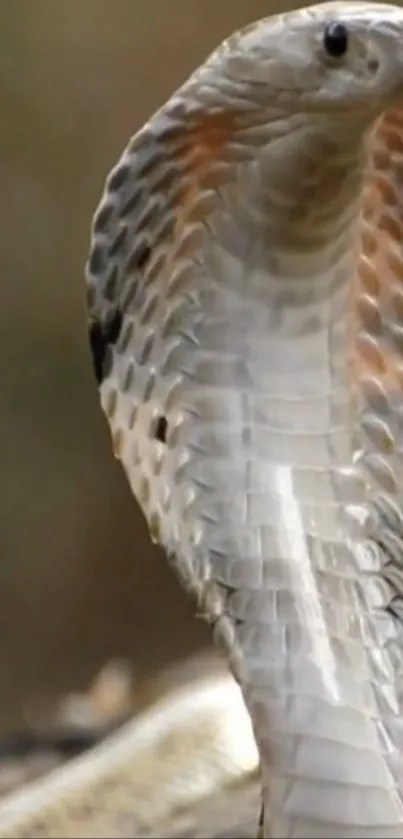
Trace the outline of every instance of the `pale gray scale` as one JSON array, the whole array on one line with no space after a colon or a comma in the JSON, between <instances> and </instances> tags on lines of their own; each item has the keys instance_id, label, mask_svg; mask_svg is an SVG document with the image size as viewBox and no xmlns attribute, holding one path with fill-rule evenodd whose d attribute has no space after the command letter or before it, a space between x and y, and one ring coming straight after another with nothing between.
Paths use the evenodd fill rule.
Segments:
<instances>
[{"instance_id":1,"label":"pale gray scale","mask_svg":"<svg viewBox=\"0 0 403 839\"><path fill-rule=\"evenodd\" d=\"M372 535L375 536L377 528L388 528L397 533L403 532L403 524L402 511L396 498L385 493L379 493L375 499L371 501L370 507L372 515Z\"/></svg>"},{"instance_id":2,"label":"pale gray scale","mask_svg":"<svg viewBox=\"0 0 403 839\"><path fill-rule=\"evenodd\" d=\"M400 828L389 824L387 825L381 825L377 827L363 828L348 827L348 833L349 839L363 839L365 832L365 839L385 839L385 830L389 839L400 839L401 835ZM304 823L298 833L299 839L335 839L341 831L340 822L330 822L323 823L319 821L316 823L312 823L312 828L307 828ZM293 829L291 824L288 829ZM356 817L358 822L358 816L356 812ZM284 826L286 830L288 826Z\"/></svg>"},{"instance_id":3,"label":"pale gray scale","mask_svg":"<svg viewBox=\"0 0 403 839\"><path fill-rule=\"evenodd\" d=\"M321 785L319 779L308 780L302 779L297 784L293 784L287 796L284 787L274 784L273 795L279 795L286 799L286 809L276 828L285 836L297 836L301 839L335 839L342 829L348 831L348 839L382 839L385 835L393 839L401 836L400 826L396 827L399 817L399 803L397 793L391 802L388 790L368 789L357 784L353 797L345 796L346 785L340 784L336 786L331 801L326 802L326 784ZM310 800L316 795L316 820L310 822L311 828L307 829L306 824L310 817ZM301 813L301 827L293 834L293 812ZM347 751L344 758L348 759ZM266 783L270 782L267 776ZM361 825L356 827L351 825Z\"/></svg>"},{"instance_id":4,"label":"pale gray scale","mask_svg":"<svg viewBox=\"0 0 403 839\"><path fill-rule=\"evenodd\" d=\"M183 164L179 161L166 159L166 151L158 167L152 168L149 174L148 185L151 194L156 193L162 195L165 191L170 195L178 190L178 186L181 182L181 176L183 172Z\"/></svg>"},{"instance_id":5,"label":"pale gray scale","mask_svg":"<svg viewBox=\"0 0 403 839\"><path fill-rule=\"evenodd\" d=\"M347 469L330 469L326 466L321 468L304 467L298 464L293 466L292 479L294 491L304 504L312 502L319 496L325 503L334 503L334 492L340 493L347 504L352 503L361 497L366 490L365 484L361 476L355 470ZM275 469L268 471L264 462L254 459L248 459L246 453L235 455L229 464L225 457L213 457L218 472L225 478L227 470L229 479L232 474L235 481L246 480L249 495L254 494L261 497L268 492L276 492L278 487L278 480ZM207 468L203 460L199 460L186 465L184 473L189 472L195 484L206 485L205 476ZM198 414L198 420L203 421Z\"/></svg>"},{"instance_id":6,"label":"pale gray scale","mask_svg":"<svg viewBox=\"0 0 403 839\"><path fill-rule=\"evenodd\" d=\"M332 597L333 586L337 587L342 579L355 580L361 572L368 574L375 572L379 569L379 562L376 556L376 552L370 543L361 543L361 549L359 553L354 553L353 560L350 552L345 550L341 534L337 532L333 540L325 543L316 537L306 536L306 550L312 558L312 565L319 576L322 593L326 593L326 598Z\"/></svg>"},{"instance_id":7,"label":"pale gray scale","mask_svg":"<svg viewBox=\"0 0 403 839\"><path fill-rule=\"evenodd\" d=\"M109 379L118 390L121 395L120 403L122 407L124 395L128 389L124 387L128 369L132 363L131 359L126 354L120 355L114 350L113 368ZM136 398L138 402L142 401L148 385L150 377L150 367L147 365L142 366L135 364L135 386ZM131 394L127 394L131 403L132 401Z\"/></svg>"},{"instance_id":8,"label":"pale gray scale","mask_svg":"<svg viewBox=\"0 0 403 839\"><path fill-rule=\"evenodd\" d=\"M375 450L380 453L386 453L393 451L395 447L395 443L394 436L391 432L389 419L380 418L370 414L364 414L361 419L361 427L366 436L366 448Z\"/></svg>"},{"instance_id":9,"label":"pale gray scale","mask_svg":"<svg viewBox=\"0 0 403 839\"><path fill-rule=\"evenodd\" d=\"M370 414L374 414L377 416L392 417L392 405L391 401L392 395L389 390L388 392L383 384L374 377L368 376L360 378L359 388L357 396L357 407L360 412L364 412L368 410ZM393 413L397 408L396 404L393 408Z\"/></svg>"},{"instance_id":10,"label":"pale gray scale","mask_svg":"<svg viewBox=\"0 0 403 839\"><path fill-rule=\"evenodd\" d=\"M289 586L290 580L284 568L285 557L290 555L290 545L281 529L274 523L271 527L266 523L255 531L255 542L246 533L243 543L246 558L244 566L236 560L238 552L236 541L225 532L224 525L220 535L212 522L211 527L207 521L204 531L214 557L212 572L214 578L225 582L231 587L243 582L245 586L270 590ZM335 601L339 593L336 582L343 587L345 578L350 580L349 586L355 587L355 580L359 570L354 571L354 566L346 562L342 543L330 545L315 537L310 537L308 533L305 538L306 548L301 544L295 544L295 564L287 566L290 574L300 575L302 580L308 559L307 550L309 549L317 568L317 573L322 573L320 591L327 592L326 597L333 597ZM270 561L262 568L259 562L260 549L270 550ZM312 579L313 591L318 581L316 575ZM327 582L322 576L327 574Z\"/></svg>"},{"instance_id":11,"label":"pale gray scale","mask_svg":"<svg viewBox=\"0 0 403 839\"><path fill-rule=\"evenodd\" d=\"M396 494L403 481L402 429L399 425L399 420L402 403L403 394L396 389L386 392L385 388L374 379L367 378L364 382L360 382L358 407L361 425L365 435L365 451L361 454L360 462L369 482L376 493L380 491L392 495Z\"/></svg>"},{"instance_id":12,"label":"pale gray scale","mask_svg":"<svg viewBox=\"0 0 403 839\"><path fill-rule=\"evenodd\" d=\"M384 564L383 573L386 580L394 587L394 600L396 596L399 602L395 601L395 608L401 609L403 569L403 524L401 513L403 508L402 499L402 490L394 496L384 493L379 493L372 503L372 536L376 543L381 545L384 553Z\"/></svg>"},{"instance_id":13,"label":"pale gray scale","mask_svg":"<svg viewBox=\"0 0 403 839\"><path fill-rule=\"evenodd\" d=\"M332 497L323 499L318 506L317 496L314 501L308 501L301 497L299 517L302 528L307 535L315 535L324 539L331 539L338 525L345 520L353 530L350 520L351 513L347 501L344 508L339 501ZM248 493L246 499L248 523L252 526L260 526L266 522L269 524L278 520L279 515L284 515L284 508L286 504L286 498L279 498L278 502L270 504L270 511L267 510L267 493L259 495ZM358 534L359 526L357 522L356 533Z\"/></svg>"},{"instance_id":14,"label":"pale gray scale","mask_svg":"<svg viewBox=\"0 0 403 839\"><path fill-rule=\"evenodd\" d=\"M389 341L390 345L394 346L399 352L403 352L403 325L396 320L391 318L388 320L384 317L385 326L387 330L387 337Z\"/></svg>"},{"instance_id":15,"label":"pale gray scale","mask_svg":"<svg viewBox=\"0 0 403 839\"><path fill-rule=\"evenodd\" d=\"M123 313L131 312L134 310L142 308L145 302L146 296L146 289L142 277L134 274L129 274L117 300L119 307Z\"/></svg>"},{"instance_id":16,"label":"pale gray scale","mask_svg":"<svg viewBox=\"0 0 403 839\"><path fill-rule=\"evenodd\" d=\"M274 625L274 623L285 624L290 618L294 624L299 622L299 617L295 607L295 602L286 589L275 588L262 590L258 589L251 592L240 592L239 590L229 593L226 602L226 611L239 621L250 621L255 614L257 622L262 624ZM334 596L330 598L323 594L323 613L332 635L342 637L350 633L353 619L347 599L343 597L339 605ZM318 577L318 588L320 585L320 577ZM289 617L293 614L293 618Z\"/></svg>"},{"instance_id":17,"label":"pale gray scale","mask_svg":"<svg viewBox=\"0 0 403 839\"><path fill-rule=\"evenodd\" d=\"M140 348L138 356L138 361L141 366L147 365L150 361L156 337L153 328L149 326L144 330L142 337L141 335L139 343L140 344Z\"/></svg>"},{"instance_id":18,"label":"pale gray scale","mask_svg":"<svg viewBox=\"0 0 403 839\"><path fill-rule=\"evenodd\" d=\"M226 610L239 622L246 622L250 627L253 610L256 610L257 620L263 633L265 624L270 632L278 626L298 627L300 622L300 615L296 607L295 600L289 594L284 581L284 588L277 588L238 593L237 591L228 595L226 602ZM332 639L337 639L342 644L355 633L356 642L348 641L348 645L355 653L360 647L360 637L359 612L357 608L353 612L351 607L354 602L354 581L345 582L339 581L339 585L331 596L324 594L321 606L322 616L328 627ZM376 676L389 679L393 678L392 665L387 670L379 668ZM321 578L318 574L318 589L321 590ZM336 594L340 597L339 602L336 598Z\"/></svg>"},{"instance_id":19,"label":"pale gray scale","mask_svg":"<svg viewBox=\"0 0 403 839\"><path fill-rule=\"evenodd\" d=\"M394 613L401 619L403 615L403 605L401 593L403 589L403 571L401 559L403 548L403 540L402 535L399 536L389 531L382 537L382 546L388 557L388 561L384 564L383 573L384 577L391 587L390 610Z\"/></svg>"},{"instance_id":20,"label":"pale gray scale","mask_svg":"<svg viewBox=\"0 0 403 839\"><path fill-rule=\"evenodd\" d=\"M353 744L348 742L346 736L347 732L342 732L343 740L329 728L327 736L320 737L315 745L315 735L306 733L296 751L295 771L297 776L301 770L302 766L306 766L304 773L306 778L317 779L321 774L324 785L328 780L344 785L353 784L356 778L360 776L361 795L380 795L382 786L388 781L383 764L380 759L375 765L371 765L371 751L360 746L356 749ZM296 738L302 735L302 725L298 730L292 733ZM290 743L290 749L297 745Z\"/></svg>"},{"instance_id":21,"label":"pale gray scale","mask_svg":"<svg viewBox=\"0 0 403 839\"><path fill-rule=\"evenodd\" d=\"M336 427L341 425L349 406L350 398L347 392L334 407L331 414L329 402L330 390L319 397L315 394L311 399L301 398L293 391L282 396L274 395L271 390L267 393L261 392L248 395L247 407L251 423L258 425L266 422L269 429L309 434L320 433L333 422ZM183 407L201 422L230 422L245 402L245 394L236 390L228 391L225 400L214 400L215 390L213 386L206 386L199 395L198 391L193 391L191 405L185 393ZM258 463L250 462L250 468L260 468ZM221 322L217 322L217 328L224 328ZM265 473L263 464L260 470Z\"/></svg>"},{"instance_id":22,"label":"pale gray scale","mask_svg":"<svg viewBox=\"0 0 403 839\"><path fill-rule=\"evenodd\" d=\"M255 207L254 212L259 214L258 219L250 219L250 206L242 197L233 194L237 188L241 192L240 185L229 184L225 191L221 189L221 195L233 214L230 224L227 214L223 213L224 221L217 221L220 245L207 243L204 259L208 273L218 281L224 276L228 292L232 289L244 296L245 312L253 306L254 301L260 301L266 314L268 327L289 334L307 333L305 322L326 326L332 321L332 329L338 324L340 328L345 327L343 312L348 295L342 280L346 273L345 256L338 259L331 248L325 247L322 257L311 249L290 255L286 245L270 246L265 221L268 213ZM332 297L332 308L330 313L327 304ZM333 265L329 278L329 263ZM323 259L323 272L319 270ZM270 285L266 283L270 275Z\"/></svg>"},{"instance_id":23,"label":"pale gray scale","mask_svg":"<svg viewBox=\"0 0 403 839\"><path fill-rule=\"evenodd\" d=\"M143 282L140 299L140 294L135 295L132 301L126 302L129 309L138 310L135 319L135 325L132 317L129 322L133 323L133 327L122 335L123 352L120 364L124 368L128 357L134 357L140 369L138 382L136 386L139 398L143 397L147 379L153 370L158 370L158 377L165 376L169 378L170 370L178 371L178 366L172 356L180 338L175 336L175 330L171 330L171 337L161 341L161 319L159 314L160 296L157 289L152 285L147 289ZM178 326L178 319L174 320L175 310L171 310L172 324ZM124 369L120 375L125 375ZM118 350L122 345L118 343ZM182 306L186 306L183 301Z\"/></svg>"},{"instance_id":24,"label":"pale gray scale","mask_svg":"<svg viewBox=\"0 0 403 839\"><path fill-rule=\"evenodd\" d=\"M368 333L374 336L379 336L382 334L384 326L382 318L380 313L377 299L366 294L362 294L357 304L357 313L366 325L366 329Z\"/></svg>"},{"instance_id":25,"label":"pale gray scale","mask_svg":"<svg viewBox=\"0 0 403 839\"><path fill-rule=\"evenodd\" d=\"M276 347L278 329L266 322L260 327L258 315L254 318L258 322L254 325L248 323L248 312L242 313L240 320L245 329L254 328L253 342L244 348L253 361L257 357L264 358L270 356L270 369L277 371L284 362L284 352L286 356L285 361L290 357L290 363L285 369L294 371L293 364L298 370L302 366L301 355L309 369L314 358L318 357L318 347L323 347L325 341L324 328L320 320L320 315L314 306L311 312L300 312L293 324L290 318L288 328L290 333L300 339L301 350L299 354L295 344L281 346L281 357ZM216 313L203 327L203 341L210 353L225 353L226 349L233 344L232 338L233 326L222 318ZM275 299L274 307L277 311L281 312L281 305ZM340 365L340 360L335 359L335 366ZM327 362L324 358L323 365ZM250 321L254 320L251 315ZM344 335L344 326L342 333Z\"/></svg>"},{"instance_id":26,"label":"pale gray scale","mask_svg":"<svg viewBox=\"0 0 403 839\"><path fill-rule=\"evenodd\" d=\"M209 425L198 426L189 424L188 444L198 455L213 458L220 457L226 450L231 448L236 452L242 451L247 455L270 460L274 470L283 466L285 470L294 466L318 469L328 466L329 443L332 443L334 454L333 469L338 465L345 467L348 445L345 440L345 431L344 427L319 434L293 434L289 432L274 431L264 425L245 426L240 419L239 422L233 421L230 428L221 431L221 426Z\"/></svg>"},{"instance_id":27,"label":"pale gray scale","mask_svg":"<svg viewBox=\"0 0 403 839\"><path fill-rule=\"evenodd\" d=\"M398 495L399 479L399 471L403 479L402 470L396 470L396 459L394 455L386 458L375 451L371 451L362 453L360 460L360 466L369 486L370 486L377 492L381 491L391 495Z\"/></svg>"},{"instance_id":28,"label":"pale gray scale","mask_svg":"<svg viewBox=\"0 0 403 839\"><path fill-rule=\"evenodd\" d=\"M402 496L400 489L403 483L403 427L399 421L402 409L403 393L396 389L387 391L382 384L368 377L364 382L360 382L359 401L360 422L365 435L365 451L361 458L362 467L372 491L372 501L370 507L371 533L375 543L381 547L382 569L382 576L389 589L389 601L386 605L401 621L402 611L403 571L403 531L401 518ZM392 293L395 287L395 280L390 273L389 282L385 284L385 291L378 301L379 313L383 326L381 344L385 346L386 353L390 350L400 352L402 348L402 329L396 318Z\"/></svg>"},{"instance_id":29,"label":"pale gray scale","mask_svg":"<svg viewBox=\"0 0 403 839\"><path fill-rule=\"evenodd\" d=\"M361 416L369 447L382 451L388 443L390 448L396 452L402 447L402 431L399 427L398 417L403 398L403 394L396 390L386 393L381 384L367 380L363 389L360 381L360 388L367 400L367 406L361 405ZM387 355L390 350L400 353L403 347L403 331L393 304L395 292L399 290L392 270L386 265L384 286L377 302L379 318L382 326L382 335L378 342L381 349ZM390 246L393 256L393 249L399 258L401 246L391 241ZM366 321L367 332L371 332ZM398 468L399 474L402 469Z\"/></svg>"},{"instance_id":30,"label":"pale gray scale","mask_svg":"<svg viewBox=\"0 0 403 839\"><path fill-rule=\"evenodd\" d=\"M94 215L93 222L93 232L100 236L108 227L112 218L114 217L116 209L116 205L114 201L109 199L109 197L105 197L100 206Z\"/></svg>"},{"instance_id":31,"label":"pale gray scale","mask_svg":"<svg viewBox=\"0 0 403 839\"><path fill-rule=\"evenodd\" d=\"M250 595L250 591L265 590L277 590L284 587L285 581L283 566L284 542L277 526L270 526L266 524L258 528L241 533L239 542L224 529L218 529L211 533L209 542L212 559L212 575L217 582L226 583L230 589L245 587L247 599ZM340 577L355 578L354 567L346 561L344 541L325 543L317 537L306 535L306 551L310 550L318 573L322 571L329 575L329 585L332 589L333 580ZM261 560L263 553L273 559L270 564L263 564ZM372 563L370 568L365 567L365 571L374 570ZM305 551L301 548L301 558L305 557ZM245 562L241 561L244 555Z\"/></svg>"},{"instance_id":32,"label":"pale gray scale","mask_svg":"<svg viewBox=\"0 0 403 839\"><path fill-rule=\"evenodd\" d=\"M394 410L394 419L396 420L398 431L397 445L400 451L402 447L400 441L402 436L403 430L403 406L401 398L400 398Z\"/></svg>"},{"instance_id":33,"label":"pale gray scale","mask_svg":"<svg viewBox=\"0 0 403 839\"><path fill-rule=\"evenodd\" d=\"M157 193L146 194L148 193L146 192L142 206L140 206L139 211L136 215L135 223L136 225L136 235L151 233L153 233L153 227L156 218L160 218L162 213L165 209L165 197ZM124 252L120 255L124 257Z\"/></svg>"},{"instance_id":34,"label":"pale gray scale","mask_svg":"<svg viewBox=\"0 0 403 839\"><path fill-rule=\"evenodd\" d=\"M172 336L181 336L193 343L195 339L195 331L201 320L202 315L197 300L195 301L193 296L187 292L180 299L176 301L176 305L172 307L168 307L162 318L160 326L160 337L163 341L168 340Z\"/></svg>"},{"instance_id":35,"label":"pale gray scale","mask_svg":"<svg viewBox=\"0 0 403 839\"><path fill-rule=\"evenodd\" d=\"M316 703L309 697L302 697L300 705L296 702L296 696L288 696L287 700L290 716L290 732L296 735L305 733L313 737L317 726L318 735L323 741L336 740L341 744L350 745L356 749L365 749L369 745L376 749L376 735L370 719L362 715L354 707L346 708L341 726L338 719L338 711L336 707L329 709L329 716L327 716L325 704L320 702Z\"/></svg>"},{"instance_id":36,"label":"pale gray scale","mask_svg":"<svg viewBox=\"0 0 403 839\"><path fill-rule=\"evenodd\" d=\"M304 361L305 356L293 346L279 344L275 335L267 337L265 352L259 347L260 341L242 339L242 333L238 333L237 346L227 341L225 347L219 352L203 344L200 335L198 339L201 347L197 357L192 355L183 359L181 368L189 377L193 377L200 387L209 387L217 378L228 388L239 388L244 391L254 393L258 386L260 392L271 394L274 399L285 399L292 394L302 401L315 398L320 383L324 392L331 393L331 383L327 361L325 335L312 339L306 353L318 356L317 370L312 370ZM228 332L234 340L235 327L228 325ZM283 371L282 366L286 361L287 365ZM221 341L225 341L224 334Z\"/></svg>"},{"instance_id":37,"label":"pale gray scale","mask_svg":"<svg viewBox=\"0 0 403 839\"><path fill-rule=\"evenodd\" d=\"M284 517L284 511L287 501L280 493L278 500L275 492L278 485L273 479L272 498L269 506L267 502L268 491L259 494L251 492L243 483L239 482L236 488L229 488L224 499L220 492L210 492L205 496L197 495L192 508L194 515L202 517L205 523L209 522L216 526L229 526L233 523L245 521L247 526L255 527L274 525ZM338 522L346 515L332 496L321 499L320 516L317 515L317 497L311 502L301 497L299 515L300 527L306 535L319 536L324 539L331 539L337 527ZM207 534L209 528L206 523L205 530Z\"/></svg>"},{"instance_id":38,"label":"pale gray scale","mask_svg":"<svg viewBox=\"0 0 403 839\"><path fill-rule=\"evenodd\" d=\"M386 608L392 614L399 616L403 580L402 576L403 534L401 518L401 503L399 487L403 478L402 459L396 448L399 440L399 434L393 407L396 397L400 399L399 394L386 394L382 386L367 380L364 391L366 399L361 406L361 420L366 439L365 452L361 457L361 466L371 488L372 499L368 507L367 533L379 547L380 575L376 588L372 592L374 598L372 602L375 606L378 597L379 608ZM383 716L384 724L389 726L394 743L403 744L403 736L401 727L395 717L390 718L390 713L384 704L384 700L380 694L378 700L383 706ZM371 649L372 661L376 664L374 650L380 649L383 644L389 652L395 641L393 634L389 641L385 633L387 621L381 619L378 612L378 618L373 622L380 632L379 643ZM401 762L396 760L395 772L401 779L402 775ZM391 696L393 690L386 691L383 685L383 697L389 696L389 704L392 708ZM400 714L398 700L395 715Z\"/></svg>"},{"instance_id":39,"label":"pale gray scale","mask_svg":"<svg viewBox=\"0 0 403 839\"><path fill-rule=\"evenodd\" d=\"M401 451L403 444L403 427L402 423L403 411L403 392L400 388L394 387L395 388L390 387L388 392L389 404L389 409L382 414L379 409L376 412L374 411L375 416L380 416L382 420L386 422L394 439L394 449L397 451Z\"/></svg>"},{"instance_id":40,"label":"pale gray scale","mask_svg":"<svg viewBox=\"0 0 403 839\"><path fill-rule=\"evenodd\" d=\"M343 685L338 691L337 702L341 705L347 705L357 710L364 709L366 714L376 714L376 703L370 682L373 672L369 664L367 653L358 637L356 641L343 637L339 638L332 636L326 650L332 661L332 667L327 674L322 671L312 654L312 639L305 633L301 632L300 623L297 615L293 624L293 614L289 614L284 625L276 624L269 627L263 623L252 628L247 622L241 622L237 628L237 633L246 659L249 663L248 669L251 681L258 687L272 684L275 695L275 679L279 680L283 686L285 695L292 693L323 699L324 684L329 677L335 683L339 678ZM273 655L270 665L270 675L267 669L267 644L269 636ZM287 661L287 652L290 648L296 650L295 660L291 666ZM320 645L318 641L316 653L320 654ZM312 627L320 632L320 626ZM355 675L351 672L354 667Z\"/></svg>"},{"instance_id":41,"label":"pale gray scale","mask_svg":"<svg viewBox=\"0 0 403 839\"><path fill-rule=\"evenodd\" d=\"M122 201L119 201L118 212L119 218L127 220L131 218L136 213L144 195L142 184L140 182L136 183L131 183L130 187L127 189L127 193Z\"/></svg>"},{"instance_id":42,"label":"pale gray scale","mask_svg":"<svg viewBox=\"0 0 403 839\"><path fill-rule=\"evenodd\" d=\"M344 714L347 709L351 709L361 717L361 731L368 731L379 715L373 692L369 684L370 672L366 671L367 682L359 683L359 679L352 679L351 666L360 666L365 662L358 651L359 641L356 647L357 655L345 655L345 645L333 643L327 653L335 658L344 653L344 665L335 666L328 674L318 672L313 661L312 649L302 647L301 630L296 628L295 632L273 633L273 650L279 659L265 667L264 659L254 657L248 670L250 681L256 682L255 691L256 703L267 693L267 702L260 717L267 727L268 747L272 755L286 760L286 754L279 749L278 740L279 735L286 748L295 748L299 745L294 738L301 737L309 742L310 749L314 746L311 736L303 734L303 718L295 733L290 729L280 731L273 731L274 722L285 712L289 713L294 699L297 707L300 696L302 707L307 700L319 708L323 702L324 715L326 711L325 693L332 690L327 683L333 684L338 677L344 678L344 684L330 705L338 708L340 718L337 730L329 725L336 716L329 708L329 721L327 740L333 733L335 750L326 763L329 781L335 771L337 750L336 743L344 746L342 757L348 765L348 750L347 737L342 733L345 729ZM372 735L366 751L366 759L370 761L367 769L378 781L382 778L385 789L390 781L389 769L373 748L376 738ZM300 656L291 670L287 668L288 649L295 646ZM282 681L283 691L280 699L274 688L276 678ZM244 645L250 654L254 639L250 637L250 644ZM323 777L318 766L317 780L321 781ZM379 770L380 760L384 766L381 777ZM283 767L279 764L277 773L280 777ZM261 644L267 644L269 632ZM358 787L361 783L356 781Z\"/></svg>"}]
</instances>

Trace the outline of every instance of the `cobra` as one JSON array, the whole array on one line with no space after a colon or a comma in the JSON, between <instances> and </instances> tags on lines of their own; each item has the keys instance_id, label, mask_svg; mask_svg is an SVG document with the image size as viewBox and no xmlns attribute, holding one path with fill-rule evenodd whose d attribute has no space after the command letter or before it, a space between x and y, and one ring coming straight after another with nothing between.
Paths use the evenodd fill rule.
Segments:
<instances>
[{"instance_id":1,"label":"cobra","mask_svg":"<svg viewBox=\"0 0 403 839\"><path fill-rule=\"evenodd\" d=\"M403 298L402 212L403 154L403 9L392 5L339 1L268 18L230 36L131 140L108 180L94 219L87 277L90 336L103 409L110 425L115 454L120 460L155 541L163 545L183 584L192 593L226 653L251 718L260 758L266 837L403 837L402 766L402 534L403 368L401 359Z\"/></svg>"}]
</instances>

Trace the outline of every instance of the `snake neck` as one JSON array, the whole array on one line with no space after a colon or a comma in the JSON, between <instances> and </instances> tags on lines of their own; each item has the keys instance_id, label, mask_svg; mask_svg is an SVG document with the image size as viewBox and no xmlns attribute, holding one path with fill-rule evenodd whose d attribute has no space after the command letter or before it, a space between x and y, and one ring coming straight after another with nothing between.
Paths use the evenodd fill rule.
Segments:
<instances>
[{"instance_id":1,"label":"snake neck","mask_svg":"<svg viewBox=\"0 0 403 839\"><path fill-rule=\"evenodd\" d=\"M255 311L256 327L261 321L265 347L265 387L271 389L270 378L281 375L289 385L289 394L309 393L310 397L327 398L330 392L352 390L352 381L348 373L353 349L352 314L355 281L359 260L362 193L368 166L367 135L352 122L350 134L334 139L335 127L327 122L323 131L314 130L297 116L283 139L277 141L278 119L263 128L269 138L254 158L239 169L222 194L230 212L223 214L219 210L211 220L214 236L211 242L206 243L205 268L213 279L217 300L223 298L222 313L235 307L242 323L245 309L261 305L261 311ZM261 362L261 353L255 359L258 370ZM246 334L245 343L250 342L251 336Z\"/></svg>"},{"instance_id":2,"label":"snake neck","mask_svg":"<svg viewBox=\"0 0 403 839\"><path fill-rule=\"evenodd\" d=\"M183 568L192 554L199 593L206 612L214 622L216 637L224 640L252 718L262 762L267 818L266 830L277 837L311 835L401 835L403 812L395 791L395 754L385 757L378 727L384 723L385 711L377 675L379 654L389 687L393 693L393 668L378 636L380 623L373 602L382 560L366 548L365 525L367 510L366 489L355 461L361 445L355 414L350 364L352 341L352 287L357 270L360 228L360 204L366 161L364 144L345 143L338 156L329 157L329 138L308 144L296 167L293 137L288 164L278 167L264 154L246 165L222 195L232 212L213 215L209 225L215 236L206 240L196 294L203 316L194 320L193 348L188 345L184 370L187 395L182 411L185 417L178 438L188 453L187 466L181 469L184 496L178 548ZM372 834L374 811L380 833ZM320 161L318 145L325 151Z\"/></svg>"}]
</instances>

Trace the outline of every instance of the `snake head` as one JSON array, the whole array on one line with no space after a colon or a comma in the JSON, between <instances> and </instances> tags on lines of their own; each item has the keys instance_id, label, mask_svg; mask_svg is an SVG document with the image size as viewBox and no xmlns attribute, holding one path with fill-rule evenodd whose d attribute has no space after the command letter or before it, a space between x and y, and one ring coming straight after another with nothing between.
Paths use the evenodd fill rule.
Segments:
<instances>
[{"instance_id":1,"label":"snake head","mask_svg":"<svg viewBox=\"0 0 403 839\"><path fill-rule=\"evenodd\" d=\"M400 102L403 96L403 9L394 5L360 2L330 2L270 17L253 24L229 38L211 58L207 65L215 72L219 69L225 80L236 82L244 94L266 106L278 106L293 111L324 111L356 108L370 114L370 119L385 108Z\"/></svg>"}]
</instances>

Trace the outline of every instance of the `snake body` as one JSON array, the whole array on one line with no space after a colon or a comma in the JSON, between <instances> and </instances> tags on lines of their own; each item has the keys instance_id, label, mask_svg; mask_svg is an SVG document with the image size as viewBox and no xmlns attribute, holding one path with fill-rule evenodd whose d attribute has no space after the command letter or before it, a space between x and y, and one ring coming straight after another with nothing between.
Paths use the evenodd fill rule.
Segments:
<instances>
[{"instance_id":1,"label":"snake body","mask_svg":"<svg viewBox=\"0 0 403 839\"><path fill-rule=\"evenodd\" d=\"M376 3L336 2L268 18L230 36L132 139L108 179L94 219L87 278L90 337L103 410L110 424L114 449L149 524L151 536L162 545L226 652L251 717L261 762L265 835L276 837L403 837L402 602L402 288L403 72L403 9ZM335 22L346 36L346 49L333 56L326 49L326 32Z\"/></svg>"}]
</instances>

